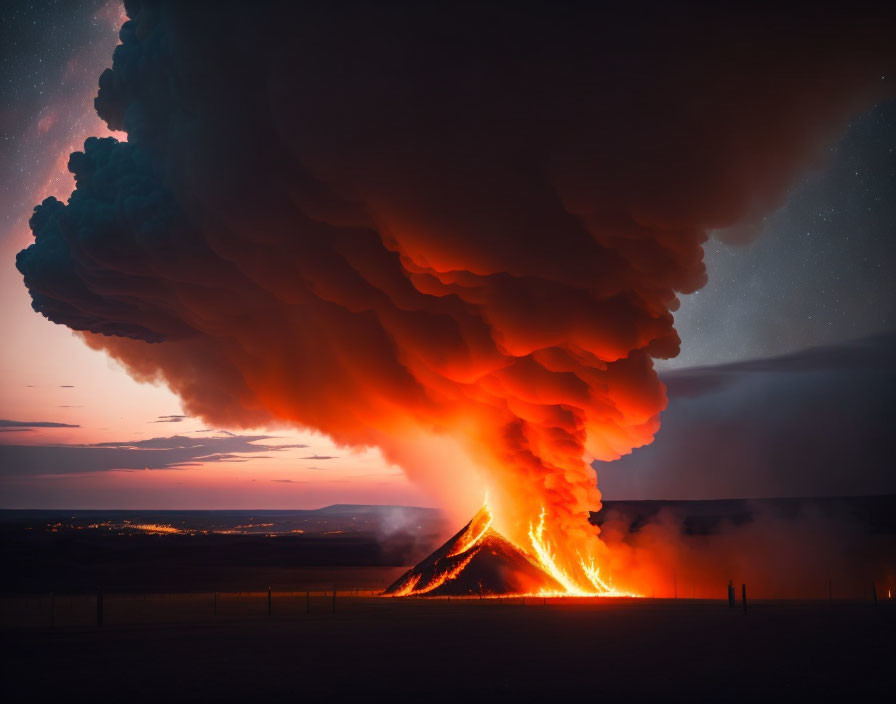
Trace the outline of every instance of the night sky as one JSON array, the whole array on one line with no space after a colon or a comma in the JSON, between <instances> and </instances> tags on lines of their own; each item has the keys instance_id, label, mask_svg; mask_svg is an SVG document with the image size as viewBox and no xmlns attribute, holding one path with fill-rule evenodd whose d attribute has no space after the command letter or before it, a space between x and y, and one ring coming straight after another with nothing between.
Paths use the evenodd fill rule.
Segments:
<instances>
[{"instance_id":1,"label":"night sky","mask_svg":"<svg viewBox=\"0 0 896 704\"><path fill-rule=\"evenodd\" d=\"M82 145L85 134L102 129L104 125L85 104L85 95L96 86L96 68L108 61L123 14L122 8L113 2L4 2L0 14L0 36L2 75L0 79L0 105L2 109L2 141L0 145L2 176L2 220L4 232L21 222L23 212L31 212L34 197L71 183L65 168L53 169L57 151L61 152L69 145L74 149Z\"/></svg>"},{"instance_id":2,"label":"night sky","mask_svg":"<svg viewBox=\"0 0 896 704\"><path fill-rule=\"evenodd\" d=\"M896 478L886 457L888 416L896 380L889 364L894 348L896 287L896 101L880 100L856 113L825 142L813 162L799 165L789 183L757 220L711 232L704 246L708 283L696 293L684 295L673 319L682 344L678 357L657 360L656 367L669 386L670 403L654 442L616 462L597 462L601 490L606 498L720 498L748 496L896 493ZM110 65L123 10L114 1L4 4L0 17L0 175L2 320L10 333L0 360L0 386L9 387L0 397L0 418L34 424L20 433L15 426L0 427L0 480L6 505L38 507L72 500L83 505L141 505L141 495L162 506L166 496L193 507L207 495L210 506L232 505L236 496L252 505L302 506L332 499L351 486L350 501L438 503L438 492L419 492L394 470L403 455L396 449L359 455L326 480L316 479L317 464L298 459L344 455L340 445L380 445L376 435L355 434L329 419L316 424L336 442L316 434L295 436L285 429L295 418L267 414L222 414L206 422L185 413L177 432L223 431L191 454L179 439L161 443L177 459L161 468L183 461L207 462L188 489L177 488L169 477L106 480L109 470L140 467L134 442L155 436L146 423L183 414L179 399L169 391L137 384L63 328L34 314L14 258L30 242L27 220L34 206L51 193L64 202L74 186L65 166L69 152L82 148L84 137L113 135L92 108L99 74ZM220 466L235 457L265 482L264 493L249 484L256 478L229 477L224 490L211 489ZM89 488L62 487L44 475L57 474L67 452ZM283 449L272 470L247 442L267 442L275 435ZM91 458L73 444L125 453L99 462L94 473L83 463ZM258 129L257 140L269 138L252 111L234 130ZM158 323L167 335L180 334L182 319ZM81 388L73 404L59 390L68 384ZM322 181L340 179L322 165L314 174ZM98 394L108 399L96 416L90 408ZM379 193L369 196L368 208L393 197ZM134 365L130 352L112 348L111 354ZM304 149L275 129L289 149ZM134 330L147 328L143 319L126 321ZM165 168L188 168L172 157ZM879 74L877 81L888 86L893 78Z\"/></svg>"},{"instance_id":3,"label":"night sky","mask_svg":"<svg viewBox=\"0 0 896 704\"><path fill-rule=\"evenodd\" d=\"M896 492L888 439L896 380L892 365L896 344L893 334L896 288L896 102L882 103L852 122L844 136L829 149L825 161L793 185L784 204L764 219L760 237L746 245L731 245L712 239L705 248L710 283L683 301L675 322L683 341L680 357L659 363L670 386L670 405L655 443L615 463L597 466L606 496L697 498L730 496L855 495ZM767 363L750 366L750 361L769 359Z\"/></svg>"},{"instance_id":4,"label":"night sky","mask_svg":"<svg viewBox=\"0 0 896 704\"><path fill-rule=\"evenodd\" d=\"M676 317L676 326L683 340L681 355L665 364L673 368L723 363L793 352L817 345L828 345L893 330L896 307L896 230L896 102L885 102L853 121L839 142L830 147L823 163L794 183L783 206L763 219L760 237L746 246L731 246L712 240L705 247L710 282L700 291L685 299Z\"/></svg>"}]
</instances>

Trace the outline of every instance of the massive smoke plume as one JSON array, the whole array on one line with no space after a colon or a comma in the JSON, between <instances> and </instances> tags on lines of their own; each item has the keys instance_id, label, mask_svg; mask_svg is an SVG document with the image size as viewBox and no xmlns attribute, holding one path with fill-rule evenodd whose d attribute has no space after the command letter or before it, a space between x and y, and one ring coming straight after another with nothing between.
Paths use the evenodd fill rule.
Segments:
<instances>
[{"instance_id":1,"label":"massive smoke plume","mask_svg":"<svg viewBox=\"0 0 896 704\"><path fill-rule=\"evenodd\" d=\"M521 542L543 507L549 537L569 570L579 552L601 558L601 545L587 519L600 500L590 459L612 460L652 440L667 399L651 359L676 355L679 341L672 323L678 294L696 291L705 281L701 246L711 229L743 225L742 232L782 198L795 173L814 164L851 117L873 103L891 86L893 18L862 9L743 12L674 6L651 13L503 3L131 3L111 69L102 74L95 108L112 129L127 130L128 143L92 138L69 161L78 185L67 204L48 198L30 220L36 242L17 257L37 312L83 333L88 344L119 359L137 379L162 380L182 397L187 411L215 424L248 427L284 423L321 430L347 446L373 446L450 502L489 490L505 534Z\"/></svg>"}]
</instances>

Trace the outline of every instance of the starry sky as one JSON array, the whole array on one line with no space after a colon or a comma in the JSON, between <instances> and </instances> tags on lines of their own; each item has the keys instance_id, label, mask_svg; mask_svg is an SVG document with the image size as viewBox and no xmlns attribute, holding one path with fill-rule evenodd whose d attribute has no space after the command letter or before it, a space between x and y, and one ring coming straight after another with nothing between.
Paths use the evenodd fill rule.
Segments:
<instances>
[{"instance_id":1,"label":"starry sky","mask_svg":"<svg viewBox=\"0 0 896 704\"><path fill-rule=\"evenodd\" d=\"M122 7L115 3L103 2L4 2L0 22L0 42L2 46L2 77L0 81L0 104L2 111L2 141L0 145L3 208L0 217L5 231L21 222L21 213L30 211L34 197L42 197L71 186L72 180L66 169L67 152L80 147L85 134L112 134L89 107L89 95L96 81L96 68L108 62L111 50L117 42L117 30L124 18Z\"/></svg>"},{"instance_id":2,"label":"starry sky","mask_svg":"<svg viewBox=\"0 0 896 704\"><path fill-rule=\"evenodd\" d=\"M793 184L784 203L760 222L748 244L738 244L738 233L717 232L704 248L710 282L701 290L683 298L675 323L683 342L680 356L657 364L669 389L669 406L655 442L614 463L595 463L605 496L637 499L736 496L853 495L896 492L896 481L890 460L889 421L896 378L891 363L896 346L893 335L896 296L896 103L887 101L853 120L840 140L827 149L824 160Z\"/></svg>"},{"instance_id":3,"label":"starry sky","mask_svg":"<svg viewBox=\"0 0 896 704\"><path fill-rule=\"evenodd\" d=\"M842 139L827 150L826 159L792 186L785 203L760 224L761 234L748 245L725 245L725 232L707 243L705 256L710 282L698 292L684 298L675 323L683 342L681 355L659 366L678 368L716 364L784 354L814 346L833 344L893 330L896 311L896 197L896 103L888 102L855 119Z\"/></svg>"},{"instance_id":4,"label":"starry sky","mask_svg":"<svg viewBox=\"0 0 896 704\"><path fill-rule=\"evenodd\" d=\"M376 452L350 453L318 435L266 428L247 433L209 427L183 415L178 399L166 389L136 383L101 354L87 349L71 332L34 314L13 260L30 238L27 222L34 205L50 194L65 198L74 184L64 165L86 136L115 136L96 115L92 104L99 74L109 63L124 14L117 2L5 2L0 13L0 313L6 332L0 353L0 468L3 507L21 507L302 508L337 502L428 504L430 500ZM679 357L657 363L662 375L669 375L671 403L655 445L599 470L606 498L719 498L726 490L674 464L692 461L681 453L690 424L718 414L720 403L734 416L732 424L748 428L747 445L773 431L751 422L777 394L807 401L787 406L797 418L819 399L799 392L805 374L833 373L837 387L854 388L855 365L840 369L836 351L870 338L878 346L891 344L896 298L896 105L891 101L857 117L812 170L793 183L783 204L753 227L760 234L744 245L736 233L720 232L705 245L709 285L684 299L675 317L683 348ZM833 481L822 490L828 493L876 493L895 490L891 476L877 472L856 483ZM760 478L735 490L752 496L811 493L811 477L787 485ZM712 377L711 368L721 369L740 382L692 394L686 382ZM792 360L819 346L829 351L829 366L805 368ZM883 371L861 383L891 391L892 376ZM736 365L768 357L786 361L756 369ZM744 388L764 389L747 401ZM220 479L212 486L206 479L212 471Z\"/></svg>"}]
</instances>

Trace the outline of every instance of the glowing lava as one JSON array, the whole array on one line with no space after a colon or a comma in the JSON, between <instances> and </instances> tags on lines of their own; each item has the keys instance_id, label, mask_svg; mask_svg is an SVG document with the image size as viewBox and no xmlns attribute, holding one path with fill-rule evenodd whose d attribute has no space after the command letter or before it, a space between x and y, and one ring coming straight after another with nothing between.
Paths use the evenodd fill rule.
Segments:
<instances>
[{"instance_id":1,"label":"glowing lava","mask_svg":"<svg viewBox=\"0 0 896 704\"><path fill-rule=\"evenodd\" d=\"M385 594L391 596L500 596L523 595L554 596L636 596L616 590L599 576L599 570L592 561L581 560L581 567L589 585L580 585L558 565L550 545L544 537L544 511L540 516L538 526L530 527L531 553L524 551L499 534L493 527L493 516L487 503L463 529L428 557L416 565L385 590Z\"/></svg>"}]
</instances>

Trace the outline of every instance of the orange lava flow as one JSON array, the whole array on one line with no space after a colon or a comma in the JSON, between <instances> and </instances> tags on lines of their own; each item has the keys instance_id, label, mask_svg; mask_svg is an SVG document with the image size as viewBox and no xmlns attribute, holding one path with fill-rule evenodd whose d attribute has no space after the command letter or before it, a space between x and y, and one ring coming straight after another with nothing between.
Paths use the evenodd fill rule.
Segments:
<instances>
[{"instance_id":1,"label":"orange lava flow","mask_svg":"<svg viewBox=\"0 0 896 704\"><path fill-rule=\"evenodd\" d=\"M434 580L421 589L411 591L408 595L422 595L433 591L441 586L446 582L457 577L467 566L476 555L478 550L471 550L469 555L455 567L442 573Z\"/></svg>"},{"instance_id":2,"label":"orange lava flow","mask_svg":"<svg viewBox=\"0 0 896 704\"><path fill-rule=\"evenodd\" d=\"M393 596L407 596L412 594L416 585L420 581L421 575L413 575L406 584L402 586L399 590L394 593Z\"/></svg>"},{"instance_id":3,"label":"orange lava flow","mask_svg":"<svg viewBox=\"0 0 896 704\"><path fill-rule=\"evenodd\" d=\"M486 501L483 507L488 519L482 523L482 527L473 536L473 532L478 526L471 525L471 530L466 533L459 544L453 551L449 553L448 557L453 557L462 554L466 552L479 543L491 527L494 519Z\"/></svg>"}]
</instances>

